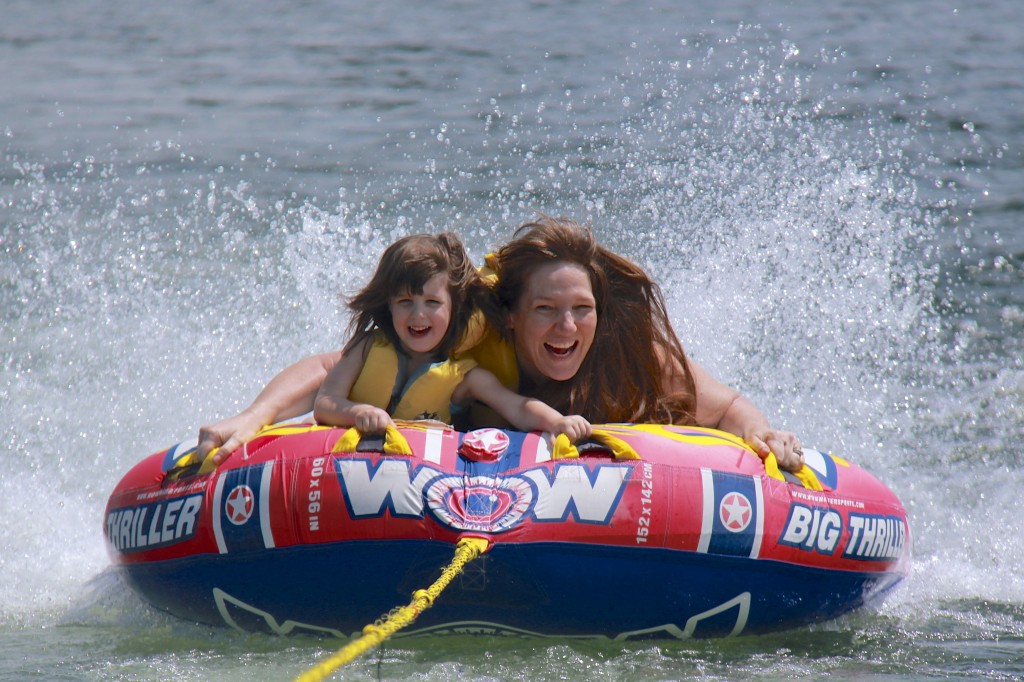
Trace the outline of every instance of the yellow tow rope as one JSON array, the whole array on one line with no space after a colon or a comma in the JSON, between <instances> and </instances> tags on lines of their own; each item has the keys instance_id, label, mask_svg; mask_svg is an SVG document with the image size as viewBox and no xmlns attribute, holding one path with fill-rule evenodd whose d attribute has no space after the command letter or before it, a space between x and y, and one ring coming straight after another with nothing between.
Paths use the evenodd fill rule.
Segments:
<instances>
[{"instance_id":1,"label":"yellow tow rope","mask_svg":"<svg viewBox=\"0 0 1024 682\"><path fill-rule=\"evenodd\" d=\"M340 667L353 661L372 648L377 646L396 632L412 623L422 612L431 607L436 598L463 569L466 564L483 554L488 548L489 544L486 539L477 537L466 537L459 540L453 560L442 572L441 576L427 589L414 591L412 600L408 605L397 608L375 623L364 627L362 636L350 642L330 657L295 678L294 682L319 682L325 679Z\"/></svg>"}]
</instances>

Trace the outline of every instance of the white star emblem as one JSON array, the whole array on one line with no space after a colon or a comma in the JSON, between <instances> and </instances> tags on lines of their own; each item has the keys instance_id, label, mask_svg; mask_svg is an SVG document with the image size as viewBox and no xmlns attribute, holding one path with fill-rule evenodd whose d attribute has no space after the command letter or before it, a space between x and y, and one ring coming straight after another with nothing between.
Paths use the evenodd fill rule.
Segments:
<instances>
[{"instance_id":1,"label":"white star emblem","mask_svg":"<svg viewBox=\"0 0 1024 682\"><path fill-rule=\"evenodd\" d=\"M508 434L498 429L486 428L472 431L465 435L461 450L462 454L476 461L497 461L510 445Z\"/></svg>"},{"instance_id":2,"label":"white star emblem","mask_svg":"<svg viewBox=\"0 0 1024 682\"><path fill-rule=\"evenodd\" d=\"M719 514L723 524L730 532L742 532L749 524L752 517L752 508L748 499L742 494L735 492L731 492L724 497L720 505Z\"/></svg>"},{"instance_id":3,"label":"white star emblem","mask_svg":"<svg viewBox=\"0 0 1024 682\"><path fill-rule=\"evenodd\" d=\"M238 525L244 524L252 515L254 503L254 495L252 489L245 485L239 485L233 489L227 498L225 508L228 518L233 524Z\"/></svg>"},{"instance_id":4,"label":"white star emblem","mask_svg":"<svg viewBox=\"0 0 1024 682\"><path fill-rule=\"evenodd\" d=\"M504 435L499 431L485 431L480 434L481 444L483 448L489 451L493 450L496 445L504 445L504 439L499 437L499 434Z\"/></svg>"}]
</instances>

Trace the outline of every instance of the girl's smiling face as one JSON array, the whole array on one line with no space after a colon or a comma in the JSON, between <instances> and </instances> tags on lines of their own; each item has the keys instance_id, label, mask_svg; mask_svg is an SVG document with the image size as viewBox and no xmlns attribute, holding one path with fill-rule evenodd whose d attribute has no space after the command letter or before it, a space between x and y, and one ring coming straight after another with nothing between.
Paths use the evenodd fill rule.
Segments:
<instances>
[{"instance_id":1,"label":"girl's smiling face","mask_svg":"<svg viewBox=\"0 0 1024 682\"><path fill-rule=\"evenodd\" d=\"M525 290L510 315L510 323L513 333L517 359L523 372L535 380L545 378L561 382L573 378L579 370L594 341L598 318L595 299L588 274L581 266L567 262L555 262L541 266L528 276Z\"/></svg>"},{"instance_id":2,"label":"girl's smiling face","mask_svg":"<svg viewBox=\"0 0 1024 682\"><path fill-rule=\"evenodd\" d=\"M424 284L421 294L413 294L407 291L392 297L388 303L394 328L405 351L412 356L430 355L435 351L446 335L451 318L452 303L446 273L437 273Z\"/></svg>"}]
</instances>

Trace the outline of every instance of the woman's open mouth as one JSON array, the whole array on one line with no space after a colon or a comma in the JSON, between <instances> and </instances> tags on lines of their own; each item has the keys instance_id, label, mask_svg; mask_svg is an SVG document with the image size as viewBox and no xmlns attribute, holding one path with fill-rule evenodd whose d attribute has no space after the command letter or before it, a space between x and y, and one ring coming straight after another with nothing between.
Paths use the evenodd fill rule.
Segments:
<instances>
[{"instance_id":1,"label":"woman's open mouth","mask_svg":"<svg viewBox=\"0 0 1024 682\"><path fill-rule=\"evenodd\" d=\"M416 338L421 338L429 334L432 328L429 326L425 327L406 327L411 337Z\"/></svg>"},{"instance_id":2,"label":"woman's open mouth","mask_svg":"<svg viewBox=\"0 0 1024 682\"><path fill-rule=\"evenodd\" d=\"M548 343L544 343L545 349L551 354L559 358L568 357L579 345L579 341L575 341L568 345L555 345Z\"/></svg>"}]
</instances>

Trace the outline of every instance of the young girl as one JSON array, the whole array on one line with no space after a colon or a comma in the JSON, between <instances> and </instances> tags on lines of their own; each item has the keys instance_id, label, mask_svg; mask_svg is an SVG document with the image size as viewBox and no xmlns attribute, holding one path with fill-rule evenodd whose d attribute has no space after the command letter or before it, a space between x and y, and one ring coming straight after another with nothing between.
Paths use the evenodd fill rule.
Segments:
<instances>
[{"instance_id":1,"label":"young girl","mask_svg":"<svg viewBox=\"0 0 1024 682\"><path fill-rule=\"evenodd\" d=\"M434 419L452 423L451 405L466 406L475 400L487 404L519 430L564 433L572 442L590 436L591 424L580 415L564 416L545 403L516 394L503 386L492 373L477 366L474 360L455 353L473 314L490 295L456 235L445 233L435 235L413 235L400 239L386 249L370 282L348 303L354 314L351 324L351 339L345 347L343 357L326 378L317 395L313 414L318 423L354 427L365 433L382 432L394 420Z\"/></svg>"}]
</instances>

